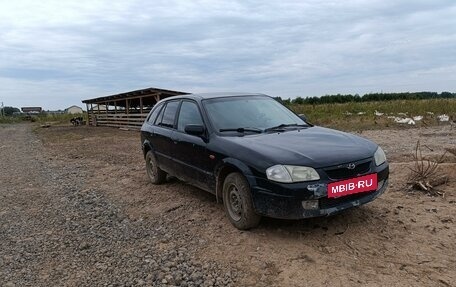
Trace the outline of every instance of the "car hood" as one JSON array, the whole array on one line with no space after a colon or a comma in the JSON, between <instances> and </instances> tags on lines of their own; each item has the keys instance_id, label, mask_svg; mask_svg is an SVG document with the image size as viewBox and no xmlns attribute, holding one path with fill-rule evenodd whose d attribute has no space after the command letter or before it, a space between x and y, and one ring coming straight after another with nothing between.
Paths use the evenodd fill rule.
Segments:
<instances>
[{"instance_id":1,"label":"car hood","mask_svg":"<svg viewBox=\"0 0 456 287\"><path fill-rule=\"evenodd\" d=\"M378 145L364 138L347 133L320 127L310 127L303 129L238 137L225 137L226 140L241 148L236 151L238 155L245 152L245 155L253 161L259 161L266 165L283 164L312 166L310 167L318 168L337 165L371 157L373 157Z\"/></svg>"}]
</instances>

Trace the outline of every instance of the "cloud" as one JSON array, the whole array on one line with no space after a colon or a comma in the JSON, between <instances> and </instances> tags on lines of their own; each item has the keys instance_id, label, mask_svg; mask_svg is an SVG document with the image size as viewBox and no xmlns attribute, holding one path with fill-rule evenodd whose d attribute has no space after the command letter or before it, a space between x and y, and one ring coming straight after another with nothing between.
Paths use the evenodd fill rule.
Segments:
<instances>
[{"instance_id":1,"label":"cloud","mask_svg":"<svg viewBox=\"0 0 456 287\"><path fill-rule=\"evenodd\" d=\"M456 56L456 4L452 1L232 1L67 1L17 1L0 3L0 100L9 105L40 105L50 109L64 108L85 99L149 86L195 92L220 91L239 91L262 92L284 97L317 96L332 93L361 93L382 91L455 90L456 86L454 79Z\"/></svg>"}]
</instances>

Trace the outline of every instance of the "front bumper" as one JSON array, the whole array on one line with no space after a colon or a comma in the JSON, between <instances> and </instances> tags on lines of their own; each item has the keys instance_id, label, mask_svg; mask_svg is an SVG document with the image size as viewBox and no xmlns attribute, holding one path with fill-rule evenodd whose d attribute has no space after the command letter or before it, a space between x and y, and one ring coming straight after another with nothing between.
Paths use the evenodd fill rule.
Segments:
<instances>
[{"instance_id":1,"label":"front bumper","mask_svg":"<svg viewBox=\"0 0 456 287\"><path fill-rule=\"evenodd\" d=\"M365 204L373 200L386 191L388 185L389 169L387 162L379 166L374 168L370 171L377 173L378 181L377 191L365 192L334 198L327 198L327 184L333 181L327 178L322 178L321 180L309 183L300 183L284 184L272 182L264 178L260 178L252 176L246 176L251 186L253 203L257 213L264 216L283 219L298 219L333 215L343 210ZM318 202L318 207L309 209L302 204L307 201Z\"/></svg>"}]
</instances>

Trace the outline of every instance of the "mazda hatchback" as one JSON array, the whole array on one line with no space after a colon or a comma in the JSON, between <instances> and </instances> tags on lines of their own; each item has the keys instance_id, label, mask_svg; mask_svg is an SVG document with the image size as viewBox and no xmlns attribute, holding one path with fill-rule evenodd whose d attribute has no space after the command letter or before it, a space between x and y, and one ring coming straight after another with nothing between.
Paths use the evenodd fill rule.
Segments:
<instances>
[{"instance_id":1,"label":"mazda hatchback","mask_svg":"<svg viewBox=\"0 0 456 287\"><path fill-rule=\"evenodd\" d=\"M298 219L331 215L372 201L386 190L388 183L389 169L385 154L379 146L371 141L348 133L312 125L304 117L300 117L271 97L261 94L193 94L166 98L156 104L141 127L141 143L146 163L147 174L153 184L165 183L167 174L214 194L217 200L221 200L231 223L239 229L248 229L257 226L262 216L285 219Z\"/></svg>"}]
</instances>

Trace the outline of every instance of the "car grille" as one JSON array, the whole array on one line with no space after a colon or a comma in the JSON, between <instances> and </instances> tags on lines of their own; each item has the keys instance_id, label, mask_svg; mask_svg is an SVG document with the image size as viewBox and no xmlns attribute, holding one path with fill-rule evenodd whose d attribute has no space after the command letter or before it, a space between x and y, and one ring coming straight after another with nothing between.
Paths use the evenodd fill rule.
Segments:
<instances>
[{"instance_id":1,"label":"car grille","mask_svg":"<svg viewBox=\"0 0 456 287\"><path fill-rule=\"evenodd\" d=\"M367 195L371 192L361 192L363 193L359 193L351 195L344 196L337 198L320 198L319 201L319 206L321 209L325 209L335 207L341 204L359 199Z\"/></svg>"},{"instance_id":2,"label":"car grille","mask_svg":"<svg viewBox=\"0 0 456 287\"><path fill-rule=\"evenodd\" d=\"M356 165L354 169L349 169L346 164L342 167L340 167L330 168L324 169L329 178L334 179L345 179L355 177L369 172L370 170L371 160L368 161L360 163L355 163Z\"/></svg>"}]
</instances>

